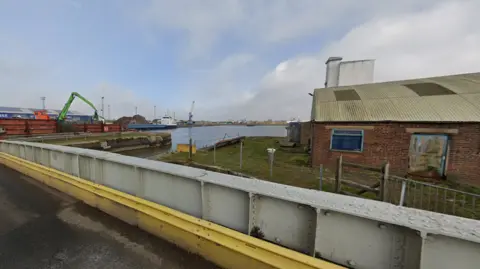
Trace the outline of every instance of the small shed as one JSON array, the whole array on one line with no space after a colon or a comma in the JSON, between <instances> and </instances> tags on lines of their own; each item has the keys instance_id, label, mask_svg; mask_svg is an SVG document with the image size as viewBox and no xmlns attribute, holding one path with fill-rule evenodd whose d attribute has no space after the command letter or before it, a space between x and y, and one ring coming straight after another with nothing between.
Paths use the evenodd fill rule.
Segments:
<instances>
[{"instance_id":1,"label":"small shed","mask_svg":"<svg viewBox=\"0 0 480 269\"><path fill-rule=\"evenodd\" d=\"M288 142L299 143L300 143L301 125L301 123L299 122L289 122L286 128L287 130L287 136Z\"/></svg>"},{"instance_id":2,"label":"small shed","mask_svg":"<svg viewBox=\"0 0 480 269\"><path fill-rule=\"evenodd\" d=\"M480 73L467 74L371 84L315 89L312 110L312 165L332 165L341 154L346 161L372 165L380 165L387 160L392 170L398 173L420 174L433 171L441 177L452 175L464 182L480 185L480 101Z\"/></svg>"}]
</instances>

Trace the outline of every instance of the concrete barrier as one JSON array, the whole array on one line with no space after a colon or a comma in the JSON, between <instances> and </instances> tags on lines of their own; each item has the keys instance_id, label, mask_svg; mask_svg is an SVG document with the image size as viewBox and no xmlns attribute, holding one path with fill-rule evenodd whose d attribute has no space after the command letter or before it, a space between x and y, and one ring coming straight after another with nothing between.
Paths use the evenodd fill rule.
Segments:
<instances>
[{"instance_id":1,"label":"concrete barrier","mask_svg":"<svg viewBox=\"0 0 480 269\"><path fill-rule=\"evenodd\" d=\"M0 146L1 151L25 160L58 170L75 177L77 181L83 179L151 202L237 231L309 255L354 268L382 269L387 268L423 269L450 268L464 269L477 268L480 261L480 222L473 220L397 206L382 202L287 186L264 181L227 175L189 167L90 150L16 141L4 141Z\"/></svg>"}]
</instances>

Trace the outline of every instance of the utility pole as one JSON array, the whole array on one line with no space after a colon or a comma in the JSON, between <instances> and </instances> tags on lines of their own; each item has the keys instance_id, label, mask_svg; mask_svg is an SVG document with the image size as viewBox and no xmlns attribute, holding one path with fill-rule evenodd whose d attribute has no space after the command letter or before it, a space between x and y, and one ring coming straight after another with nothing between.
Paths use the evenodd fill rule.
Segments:
<instances>
[{"instance_id":1,"label":"utility pole","mask_svg":"<svg viewBox=\"0 0 480 269\"><path fill-rule=\"evenodd\" d=\"M137 111L138 113L137 106L135 106L135 107L135 115L138 115Z\"/></svg>"},{"instance_id":2,"label":"utility pole","mask_svg":"<svg viewBox=\"0 0 480 269\"><path fill-rule=\"evenodd\" d=\"M108 106L108 119L111 120L110 107L110 103Z\"/></svg>"},{"instance_id":3,"label":"utility pole","mask_svg":"<svg viewBox=\"0 0 480 269\"><path fill-rule=\"evenodd\" d=\"M193 116L193 112L195 101L193 101L191 105L191 107L190 111L188 115L189 117L188 122L188 126L189 144L189 161L191 161L193 156L192 147L192 128L193 122L192 120Z\"/></svg>"},{"instance_id":4,"label":"utility pole","mask_svg":"<svg viewBox=\"0 0 480 269\"><path fill-rule=\"evenodd\" d=\"M46 107L45 103L46 97L42 96L44 97L39 98L42 100L42 109L45 110L46 108Z\"/></svg>"},{"instance_id":5,"label":"utility pole","mask_svg":"<svg viewBox=\"0 0 480 269\"><path fill-rule=\"evenodd\" d=\"M101 100L101 104L102 118L104 118L104 98L102 95Z\"/></svg>"},{"instance_id":6,"label":"utility pole","mask_svg":"<svg viewBox=\"0 0 480 269\"><path fill-rule=\"evenodd\" d=\"M156 118L156 105L154 105L154 121Z\"/></svg>"}]
</instances>

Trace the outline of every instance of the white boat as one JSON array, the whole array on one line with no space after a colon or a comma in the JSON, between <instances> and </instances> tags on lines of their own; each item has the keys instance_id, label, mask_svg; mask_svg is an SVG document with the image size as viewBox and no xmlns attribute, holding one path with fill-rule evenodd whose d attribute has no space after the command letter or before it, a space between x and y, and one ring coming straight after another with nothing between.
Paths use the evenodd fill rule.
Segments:
<instances>
[{"instance_id":1,"label":"white boat","mask_svg":"<svg viewBox=\"0 0 480 269\"><path fill-rule=\"evenodd\" d=\"M164 115L160 120L160 125L164 125L167 128L177 128L177 124L176 120L172 117L168 115Z\"/></svg>"},{"instance_id":2,"label":"white boat","mask_svg":"<svg viewBox=\"0 0 480 269\"><path fill-rule=\"evenodd\" d=\"M295 118L297 119L293 118L291 120L287 121L287 124L291 123L300 122L300 120L301 122L300 117Z\"/></svg>"}]
</instances>

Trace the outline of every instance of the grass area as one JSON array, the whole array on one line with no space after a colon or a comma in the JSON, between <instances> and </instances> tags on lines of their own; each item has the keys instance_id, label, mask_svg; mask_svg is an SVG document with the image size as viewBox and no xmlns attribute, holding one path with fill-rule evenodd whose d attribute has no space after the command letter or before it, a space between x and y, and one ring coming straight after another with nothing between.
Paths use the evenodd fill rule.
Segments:
<instances>
[{"instance_id":1,"label":"grass area","mask_svg":"<svg viewBox=\"0 0 480 269\"><path fill-rule=\"evenodd\" d=\"M298 148L293 149L281 148L277 138L266 138L254 137L245 139L242 150L243 162L240 168L240 144L220 148L215 151L197 151L192 161L197 164L220 167L232 171L237 172L265 180L288 185L312 189L319 189L320 169L308 166L309 155L302 149ZM471 194L480 194L480 188L473 186L462 185L455 182L445 181L427 184L416 177L417 181L409 183L406 188L405 205L411 207L470 218L480 219L480 199L474 198ZM378 182L381 177L381 173L367 171L350 167L344 170L343 175L344 179L370 186ZM399 204L401 189L401 180L395 180L391 178L388 187L388 201L394 204ZM326 168L323 171L323 191L334 191L334 170ZM188 164L188 153L174 153L159 157L163 161ZM270 169L267 152L267 148L276 148L272 177L270 175ZM369 191L359 195L364 198L377 199L377 195ZM357 189L342 184L342 190L351 193L358 193ZM470 194L460 193L454 190L467 192Z\"/></svg>"},{"instance_id":2,"label":"grass area","mask_svg":"<svg viewBox=\"0 0 480 269\"><path fill-rule=\"evenodd\" d=\"M308 167L308 160L309 156L301 149L284 149L279 147L278 138L251 137L244 140L242 152L243 158L242 168L240 165L240 144L238 144L216 149L215 155L213 151L198 151L193 157L193 162L205 165L217 166L265 180L299 187L317 189L319 188L319 170ZM160 157L163 161L186 162L188 158L188 153L174 153ZM276 148L275 157L272 172L272 176L270 176L270 167L268 159L267 148ZM331 190L332 183L327 182L323 185L325 190ZM331 171L324 171L324 176L332 177Z\"/></svg>"}]
</instances>

